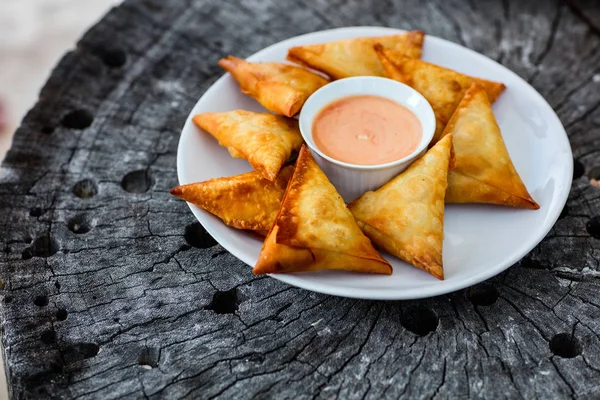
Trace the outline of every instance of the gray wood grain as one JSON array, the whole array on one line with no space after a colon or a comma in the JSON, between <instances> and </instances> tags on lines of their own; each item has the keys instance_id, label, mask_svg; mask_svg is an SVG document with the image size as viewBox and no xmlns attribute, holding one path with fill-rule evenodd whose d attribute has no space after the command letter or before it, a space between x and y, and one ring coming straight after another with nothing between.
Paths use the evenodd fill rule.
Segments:
<instances>
[{"instance_id":1,"label":"gray wood grain","mask_svg":"<svg viewBox=\"0 0 600 400\"><path fill-rule=\"evenodd\" d=\"M3 282L2 337L11 395L17 399L52 398L297 398L407 398L599 398L600 392L600 192L588 180L600 177L600 43L598 2L514 0L298 1L256 0L239 1L131 0L107 14L55 68L37 103L24 120L0 172L0 270ZM466 46L497 60L529 81L553 106L567 129L576 161L575 179L565 212L544 241L521 262L496 278L467 290L426 300L384 303L331 297L296 289L268 277L253 277L251 270L213 241L195 221L185 204L167 194L176 183L176 148L181 127L194 102L222 73L216 61L227 53L243 57L280 40L311 31L349 25L379 25L408 29L417 28Z\"/></svg>"}]
</instances>

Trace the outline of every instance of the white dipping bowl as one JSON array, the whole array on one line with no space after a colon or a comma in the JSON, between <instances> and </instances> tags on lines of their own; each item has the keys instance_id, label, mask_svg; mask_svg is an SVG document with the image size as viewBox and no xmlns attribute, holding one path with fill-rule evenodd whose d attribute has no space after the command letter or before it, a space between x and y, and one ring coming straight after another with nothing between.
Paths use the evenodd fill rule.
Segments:
<instances>
[{"instance_id":1,"label":"white dipping bowl","mask_svg":"<svg viewBox=\"0 0 600 400\"><path fill-rule=\"evenodd\" d=\"M425 98L415 90L408 86L390 79L377 77L352 77L334 81L321 88L311 95L302 108L299 118L299 125L301 133L315 160L345 201L350 202L368 191L377 189L403 171L413 162L426 152L435 132L436 122L432 108ZM359 165L343 162L326 155L315 145L312 134L312 127L314 119L324 107L339 99L358 95L373 95L391 100L407 108L415 114L422 126L422 136L421 141L417 147L410 155L392 162L378 165Z\"/></svg>"}]
</instances>

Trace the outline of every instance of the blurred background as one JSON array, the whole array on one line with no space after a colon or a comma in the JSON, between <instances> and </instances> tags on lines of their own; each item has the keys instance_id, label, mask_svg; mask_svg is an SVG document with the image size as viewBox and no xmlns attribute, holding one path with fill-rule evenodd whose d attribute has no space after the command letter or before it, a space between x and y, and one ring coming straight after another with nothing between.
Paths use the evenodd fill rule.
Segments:
<instances>
[{"instance_id":1,"label":"blurred background","mask_svg":"<svg viewBox=\"0 0 600 400\"><path fill-rule=\"evenodd\" d=\"M78 38L113 6L117 5L122 0L0 0L0 162L4 157L6 152L10 146L12 135L24 115L35 103L39 92L53 68L65 52L74 47Z\"/></svg>"}]
</instances>

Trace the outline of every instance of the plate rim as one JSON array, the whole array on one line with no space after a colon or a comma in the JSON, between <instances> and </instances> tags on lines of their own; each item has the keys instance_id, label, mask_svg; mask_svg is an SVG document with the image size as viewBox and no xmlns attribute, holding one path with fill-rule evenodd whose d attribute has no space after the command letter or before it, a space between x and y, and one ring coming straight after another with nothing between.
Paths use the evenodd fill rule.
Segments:
<instances>
[{"instance_id":1,"label":"plate rim","mask_svg":"<svg viewBox=\"0 0 600 400\"><path fill-rule=\"evenodd\" d=\"M561 141L560 145L568 150L567 164L565 166L567 179L557 190L557 207L548 211L547 220L551 221L538 231L537 237L523 250L515 252L496 265L507 264L503 267L489 268L456 282L442 281L426 288L424 293L419 293L418 287L392 292L386 291L376 292L372 289L356 288L349 289L311 281L297 280L298 276L293 274L267 274L271 277L295 287L328 295L368 300L405 300L430 298L464 289L498 275L513 266L535 248L555 225L568 199L572 185L573 165L573 154L567 132L555 111L543 96L524 79L507 67L488 57L469 48L442 38L425 33L426 41L437 42L446 46L468 52L472 56L490 62L501 68L519 82L521 87L526 88L537 100L539 105L549 111L553 120L552 125L557 127L556 139ZM406 33L406 30L389 27L367 26L348 26L311 32L287 38L272 44L248 56L246 60L255 61L276 47L282 46L289 42L320 34L353 31L358 33L347 37L376 36L359 31L379 30L397 34ZM184 180L182 149L184 145L184 132L189 129L196 106L207 96L217 89L218 84L229 77L229 73L224 73L202 94L191 109L181 130L177 150L177 177L180 185L191 183ZM216 239L211 225L204 217L213 215L186 201L196 219L219 244L239 260L252 267L245 254L238 247L225 245Z\"/></svg>"}]
</instances>

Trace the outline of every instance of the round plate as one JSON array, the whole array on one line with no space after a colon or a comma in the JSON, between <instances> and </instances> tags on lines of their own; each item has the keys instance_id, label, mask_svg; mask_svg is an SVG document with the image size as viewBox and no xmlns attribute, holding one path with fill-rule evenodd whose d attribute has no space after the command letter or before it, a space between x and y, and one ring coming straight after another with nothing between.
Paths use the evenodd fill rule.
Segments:
<instances>
[{"instance_id":1,"label":"round plate","mask_svg":"<svg viewBox=\"0 0 600 400\"><path fill-rule=\"evenodd\" d=\"M447 205L445 213L443 257L445 280L441 281L384 252L383 256L392 264L394 272L390 277L334 271L270 275L275 278L292 285L321 293L357 298L394 300L423 298L447 293L473 285L497 274L514 264L535 247L545 236L557 220L568 196L572 179L573 159L567 135L556 114L539 93L513 72L480 54L446 40L426 35L422 59L463 73L504 83L508 87L494 105L493 109L514 165L531 194L541 207L535 211L488 205ZM253 111L265 111L255 100L241 93L236 82L227 73L211 86L193 108L182 131L178 149L177 164L179 182L184 184L248 172L252 169L245 160L235 159L208 134L197 128L191 121L193 115L204 112L220 112L241 109ZM249 61L284 62L289 47L339 40L356 37L389 35L405 32L395 29L376 27L350 27L311 33L286 40L268 47L248 58ZM226 249L251 267L256 263L263 243L244 232L228 227L218 218L190 204L190 208L200 223Z\"/></svg>"}]
</instances>

